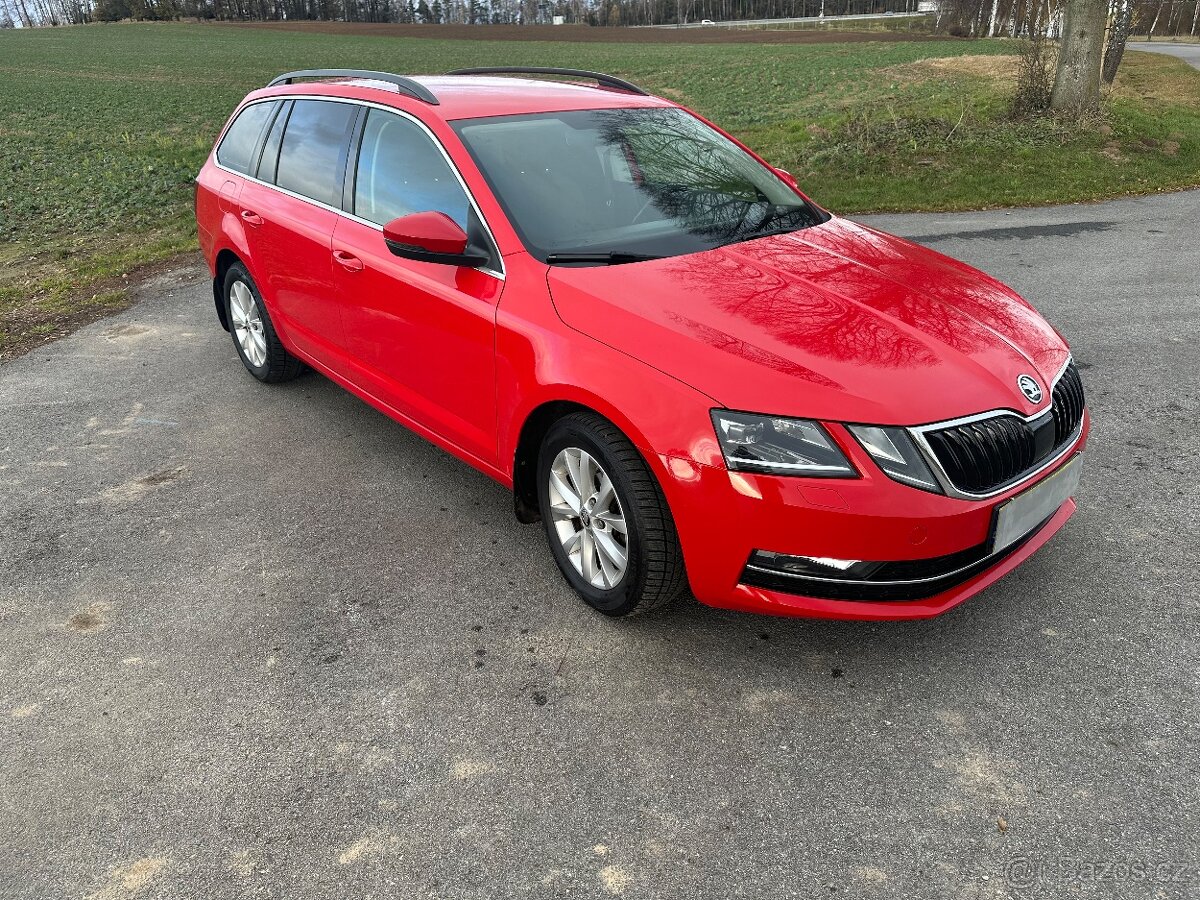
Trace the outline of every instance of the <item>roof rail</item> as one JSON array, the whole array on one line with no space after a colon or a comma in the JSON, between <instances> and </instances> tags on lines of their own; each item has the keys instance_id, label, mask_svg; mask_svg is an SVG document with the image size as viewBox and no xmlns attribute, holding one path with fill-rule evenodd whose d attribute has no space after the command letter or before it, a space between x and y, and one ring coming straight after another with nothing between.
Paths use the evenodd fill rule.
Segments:
<instances>
[{"instance_id":1,"label":"roof rail","mask_svg":"<svg viewBox=\"0 0 1200 900\"><path fill-rule=\"evenodd\" d=\"M380 81L394 85L400 92L431 105L439 105L439 99L424 86L409 78L389 73L368 70L346 69L310 69L286 73L276 77L269 83L268 87L291 84L298 78L356 78Z\"/></svg>"},{"instance_id":2,"label":"roof rail","mask_svg":"<svg viewBox=\"0 0 1200 900\"><path fill-rule=\"evenodd\" d=\"M647 91L629 82L611 75L583 70L564 68L532 67L477 67L459 69L446 73L451 76L497 74L527 74L556 75L592 79L598 82L599 86L627 91L638 95L649 96Z\"/></svg>"}]
</instances>

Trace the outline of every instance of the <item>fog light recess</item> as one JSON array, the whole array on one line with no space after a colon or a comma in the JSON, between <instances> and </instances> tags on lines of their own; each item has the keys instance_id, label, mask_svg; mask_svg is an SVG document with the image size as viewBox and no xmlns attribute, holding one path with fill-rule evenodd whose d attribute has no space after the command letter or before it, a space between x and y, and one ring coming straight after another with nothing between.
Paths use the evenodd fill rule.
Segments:
<instances>
[{"instance_id":1,"label":"fog light recess","mask_svg":"<svg viewBox=\"0 0 1200 900\"><path fill-rule=\"evenodd\" d=\"M748 565L761 570L786 575L793 575L832 580L850 580L854 581L867 579L885 563L879 562L781 554L775 552L756 550L751 555Z\"/></svg>"}]
</instances>

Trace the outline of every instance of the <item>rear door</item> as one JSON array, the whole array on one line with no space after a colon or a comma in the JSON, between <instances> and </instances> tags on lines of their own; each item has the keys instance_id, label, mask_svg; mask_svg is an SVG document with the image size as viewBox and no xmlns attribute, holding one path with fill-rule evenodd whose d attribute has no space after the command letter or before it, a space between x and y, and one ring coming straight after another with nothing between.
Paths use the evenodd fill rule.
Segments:
<instances>
[{"instance_id":1,"label":"rear door","mask_svg":"<svg viewBox=\"0 0 1200 900\"><path fill-rule=\"evenodd\" d=\"M261 149L263 136L270 127L280 101L265 101L248 104L237 112L221 137L214 154L216 165L203 167L197 179L196 210L199 243L206 257L211 261L214 257L214 245L222 230L229 228L224 216L238 216L237 201L246 176L253 177Z\"/></svg>"},{"instance_id":2,"label":"rear door","mask_svg":"<svg viewBox=\"0 0 1200 900\"><path fill-rule=\"evenodd\" d=\"M238 200L257 277L276 327L293 346L324 364L340 369L345 353L345 338L333 280L331 241L342 194L346 156L353 125L361 109L357 105L326 100L302 99L284 103L264 141L254 180L247 179Z\"/></svg>"},{"instance_id":3,"label":"rear door","mask_svg":"<svg viewBox=\"0 0 1200 900\"><path fill-rule=\"evenodd\" d=\"M503 284L500 257L458 174L430 133L413 118L371 107L359 127L346 192L347 213L337 221L332 248L346 337L360 386L436 438L492 464L496 458L495 316ZM445 212L471 235L473 243L491 248L493 259L485 270L400 259L389 252L382 235L382 225L394 218L424 210Z\"/></svg>"}]
</instances>

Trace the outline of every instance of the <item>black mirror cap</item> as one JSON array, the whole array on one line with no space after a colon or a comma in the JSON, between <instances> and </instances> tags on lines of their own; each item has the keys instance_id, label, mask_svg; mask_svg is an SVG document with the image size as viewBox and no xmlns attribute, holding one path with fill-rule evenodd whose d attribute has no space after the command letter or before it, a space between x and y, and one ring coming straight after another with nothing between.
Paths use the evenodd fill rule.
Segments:
<instances>
[{"instance_id":1,"label":"black mirror cap","mask_svg":"<svg viewBox=\"0 0 1200 900\"><path fill-rule=\"evenodd\" d=\"M385 240L389 250L394 256L430 263L473 268L480 268L486 265L490 258L489 254L478 248L468 245L464 253L458 254L437 252L426 249L389 240Z\"/></svg>"}]
</instances>

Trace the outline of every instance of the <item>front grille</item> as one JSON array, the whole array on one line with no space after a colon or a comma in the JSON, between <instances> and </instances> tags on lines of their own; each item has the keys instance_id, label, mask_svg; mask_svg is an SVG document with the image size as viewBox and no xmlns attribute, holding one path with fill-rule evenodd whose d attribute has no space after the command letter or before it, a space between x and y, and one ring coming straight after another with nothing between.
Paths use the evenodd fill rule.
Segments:
<instances>
[{"instance_id":1,"label":"front grille","mask_svg":"<svg viewBox=\"0 0 1200 900\"><path fill-rule=\"evenodd\" d=\"M989 493L1015 482L1063 448L1077 429L1082 418L1085 404L1082 384L1074 362L1067 367L1053 389L1051 413L1030 423L1016 416L999 416L926 433L926 441L952 484L962 492L976 494Z\"/></svg>"},{"instance_id":2,"label":"front grille","mask_svg":"<svg viewBox=\"0 0 1200 900\"><path fill-rule=\"evenodd\" d=\"M1066 442L1074 432L1083 416L1085 403L1082 382L1075 364L1071 362L1053 389L1053 416L1055 424L1055 445L1060 446Z\"/></svg>"},{"instance_id":3,"label":"front grille","mask_svg":"<svg viewBox=\"0 0 1200 900\"><path fill-rule=\"evenodd\" d=\"M964 492L982 493L1015 478L1034 465L1036 458L1035 433L1028 423L1014 417L996 417L927 434L929 444L952 483Z\"/></svg>"}]
</instances>

